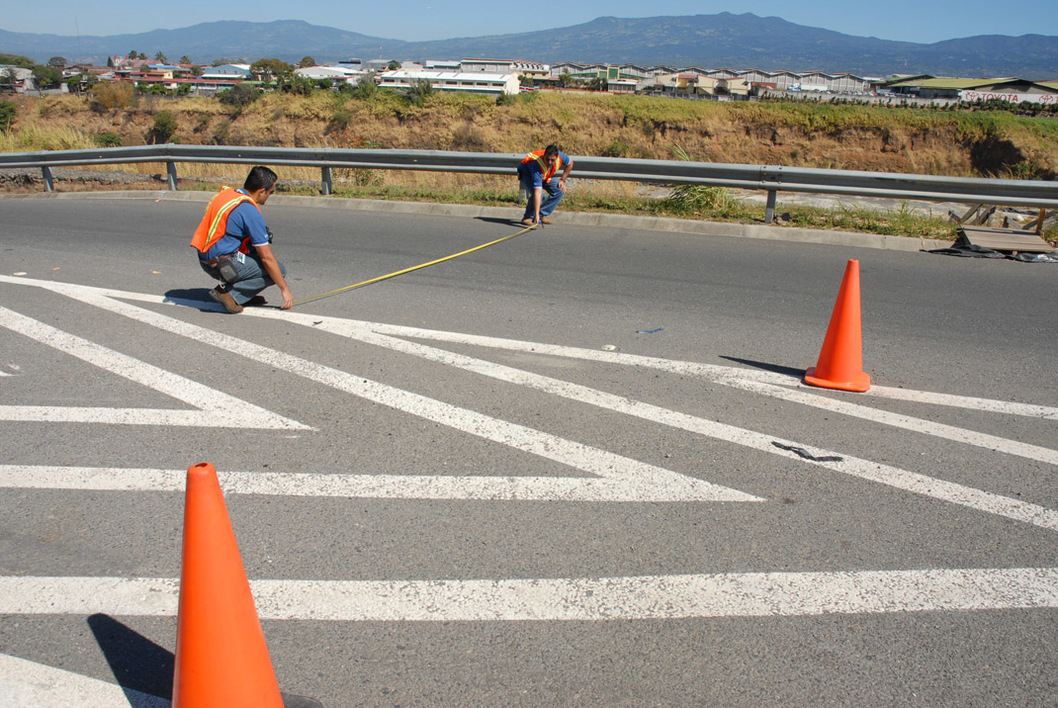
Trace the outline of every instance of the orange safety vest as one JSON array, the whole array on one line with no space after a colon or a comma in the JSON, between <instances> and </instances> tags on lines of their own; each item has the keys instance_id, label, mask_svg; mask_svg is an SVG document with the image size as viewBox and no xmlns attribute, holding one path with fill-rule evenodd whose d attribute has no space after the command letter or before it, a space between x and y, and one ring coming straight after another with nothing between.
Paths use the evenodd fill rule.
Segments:
<instances>
[{"instance_id":1,"label":"orange safety vest","mask_svg":"<svg viewBox=\"0 0 1058 708\"><path fill-rule=\"evenodd\" d=\"M538 150L527 153L521 164L527 164L535 160L539 165L543 174L542 179L543 182L548 182L556 173L562 169L562 160L561 153L558 155L554 165L549 167L547 162L543 158L545 150Z\"/></svg>"},{"instance_id":2,"label":"orange safety vest","mask_svg":"<svg viewBox=\"0 0 1058 708\"><path fill-rule=\"evenodd\" d=\"M260 211L259 205L249 196L225 186L220 191L210 202L203 218L195 232L191 241L191 246L195 247L200 253L205 253L221 238L225 235L227 222L232 210L243 202L250 202Z\"/></svg>"}]
</instances>

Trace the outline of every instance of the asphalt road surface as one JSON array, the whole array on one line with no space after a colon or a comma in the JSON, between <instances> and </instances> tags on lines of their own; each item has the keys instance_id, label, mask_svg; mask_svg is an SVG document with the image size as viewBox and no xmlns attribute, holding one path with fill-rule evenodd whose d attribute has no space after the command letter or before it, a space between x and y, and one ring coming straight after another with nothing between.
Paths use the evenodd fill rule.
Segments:
<instances>
[{"instance_id":1,"label":"asphalt road surface","mask_svg":"<svg viewBox=\"0 0 1058 708\"><path fill-rule=\"evenodd\" d=\"M0 212L0 706L166 706L171 697L186 469L203 460L216 466L281 690L328 706L1054 706L1058 695L1058 375L1055 368L1058 269L1052 265L955 258L923 253L643 231L612 225L552 225L436 265L281 311L267 306L228 316L205 296L211 286L187 245L204 203L143 194L128 198L4 198ZM306 299L478 246L522 229L504 218L365 211L277 197L264 208L296 299ZM805 387L799 376L817 360L848 260L860 262L863 367L873 385L866 394Z\"/></svg>"}]
</instances>

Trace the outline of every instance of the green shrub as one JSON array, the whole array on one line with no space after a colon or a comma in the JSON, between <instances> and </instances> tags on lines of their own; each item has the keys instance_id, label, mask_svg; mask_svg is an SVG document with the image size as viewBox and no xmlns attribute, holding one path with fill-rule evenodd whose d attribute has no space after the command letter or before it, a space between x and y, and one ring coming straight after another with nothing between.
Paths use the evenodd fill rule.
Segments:
<instances>
[{"instance_id":1,"label":"green shrub","mask_svg":"<svg viewBox=\"0 0 1058 708\"><path fill-rule=\"evenodd\" d=\"M737 202L727 188L701 185L680 184L674 187L669 197L665 199L665 206L676 213L707 213L726 212L731 210Z\"/></svg>"},{"instance_id":2,"label":"green shrub","mask_svg":"<svg viewBox=\"0 0 1058 708\"><path fill-rule=\"evenodd\" d=\"M231 90L222 91L218 95L218 100L222 103L240 108L248 105L252 103L260 97L261 93L260 89L256 86L244 83L236 84Z\"/></svg>"},{"instance_id":3,"label":"green shrub","mask_svg":"<svg viewBox=\"0 0 1058 708\"><path fill-rule=\"evenodd\" d=\"M737 201L732 195L730 190L722 187L715 187L703 185L683 184L674 187L669 197L663 201L666 208L678 214L731 212L737 205ZM680 160L691 161L690 157L680 145L675 144L672 151Z\"/></svg>"},{"instance_id":4,"label":"green shrub","mask_svg":"<svg viewBox=\"0 0 1058 708\"><path fill-rule=\"evenodd\" d=\"M607 148L603 150L601 156L608 157L621 158L626 156L628 151L628 145L619 140L614 140Z\"/></svg>"},{"instance_id":5,"label":"green shrub","mask_svg":"<svg viewBox=\"0 0 1058 708\"><path fill-rule=\"evenodd\" d=\"M100 147L120 147L122 144L121 138L115 133L108 131L94 136L95 140Z\"/></svg>"},{"instance_id":6,"label":"green shrub","mask_svg":"<svg viewBox=\"0 0 1058 708\"><path fill-rule=\"evenodd\" d=\"M410 81L410 87L406 90L406 95L409 101L413 104L420 107L424 106L428 98L432 96L435 91L431 82L427 79L419 79Z\"/></svg>"},{"instance_id":7,"label":"green shrub","mask_svg":"<svg viewBox=\"0 0 1058 708\"><path fill-rule=\"evenodd\" d=\"M153 125L146 137L149 143L156 144L169 142L178 127L176 119L169 111L161 111L155 115Z\"/></svg>"},{"instance_id":8,"label":"green shrub","mask_svg":"<svg viewBox=\"0 0 1058 708\"><path fill-rule=\"evenodd\" d=\"M353 113L345 109L340 109L335 111L328 124L326 131L329 134L336 134L345 131L353 121L354 117Z\"/></svg>"},{"instance_id":9,"label":"green shrub","mask_svg":"<svg viewBox=\"0 0 1058 708\"><path fill-rule=\"evenodd\" d=\"M127 82L99 82L92 89L92 99L90 103L91 109L97 112L102 112L133 106L135 99L133 86Z\"/></svg>"},{"instance_id":10,"label":"green shrub","mask_svg":"<svg viewBox=\"0 0 1058 708\"><path fill-rule=\"evenodd\" d=\"M343 84L342 91L346 90L345 86L349 86L348 90L353 97L363 99L371 98L377 91L378 87L375 81L375 75L372 71L363 76L355 86L348 84Z\"/></svg>"},{"instance_id":11,"label":"green shrub","mask_svg":"<svg viewBox=\"0 0 1058 708\"><path fill-rule=\"evenodd\" d=\"M11 101L4 100L0 102L0 130L7 131L11 128L15 121L17 113L17 107L15 103Z\"/></svg>"}]
</instances>

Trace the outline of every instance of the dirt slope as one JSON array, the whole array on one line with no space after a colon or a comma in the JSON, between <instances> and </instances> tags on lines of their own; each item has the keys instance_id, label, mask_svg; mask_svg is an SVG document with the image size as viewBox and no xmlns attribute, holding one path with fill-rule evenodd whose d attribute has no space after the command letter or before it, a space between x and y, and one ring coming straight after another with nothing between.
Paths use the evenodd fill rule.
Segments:
<instances>
[{"instance_id":1,"label":"dirt slope","mask_svg":"<svg viewBox=\"0 0 1058 708\"><path fill-rule=\"evenodd\" d=\"M363 147L519 152L556 141L570 154L675 160L674 148L679 145L693 160L968 176L994 176L1053 180L1058 173L1058 119L1027 118L996 111L948 111L798 103L713 102L676 99L540 92L499 106L493 98L434 94L418 106L399 96L380 92L365 100L327 91L306 97L270 93L241 108L210 99L137 98L131 105L106 108L90 97L15 98L19 108L14 128L0 136L1 151L91 147L104 144L140 145L160 138L152 133L162 112L170 113L175 130L169 139L186 144Z\"/></svg>"}]
</instances>

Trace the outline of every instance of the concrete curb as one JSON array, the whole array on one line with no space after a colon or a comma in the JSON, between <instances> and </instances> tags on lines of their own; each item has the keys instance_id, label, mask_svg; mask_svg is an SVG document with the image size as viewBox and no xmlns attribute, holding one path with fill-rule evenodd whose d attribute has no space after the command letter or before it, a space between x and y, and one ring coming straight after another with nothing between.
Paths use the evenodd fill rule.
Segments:
<instances>
[{"instance_id":1,"label":"concrete curb","mask_svg":"<svg viewBox=\"0 0 1058 708\"><path fill-rule=\"evenodd\" d=\"M905 251L920 251L952 246L949 241L851 232L808 229L773 225L699 221L669 218L558 211L556 215L556 225L569 224L695 234L706 236L719 236ZM506 219L517 225L520 212L514 208L451 204L282 195L275 195L268 200L270 204L382 212ZM212 192L153 190L139 191L89 192L70 192L18 195L0 195L0 199L143 199L177 201L206 202L213 196Z\"/></svg>"}]
</instances>

